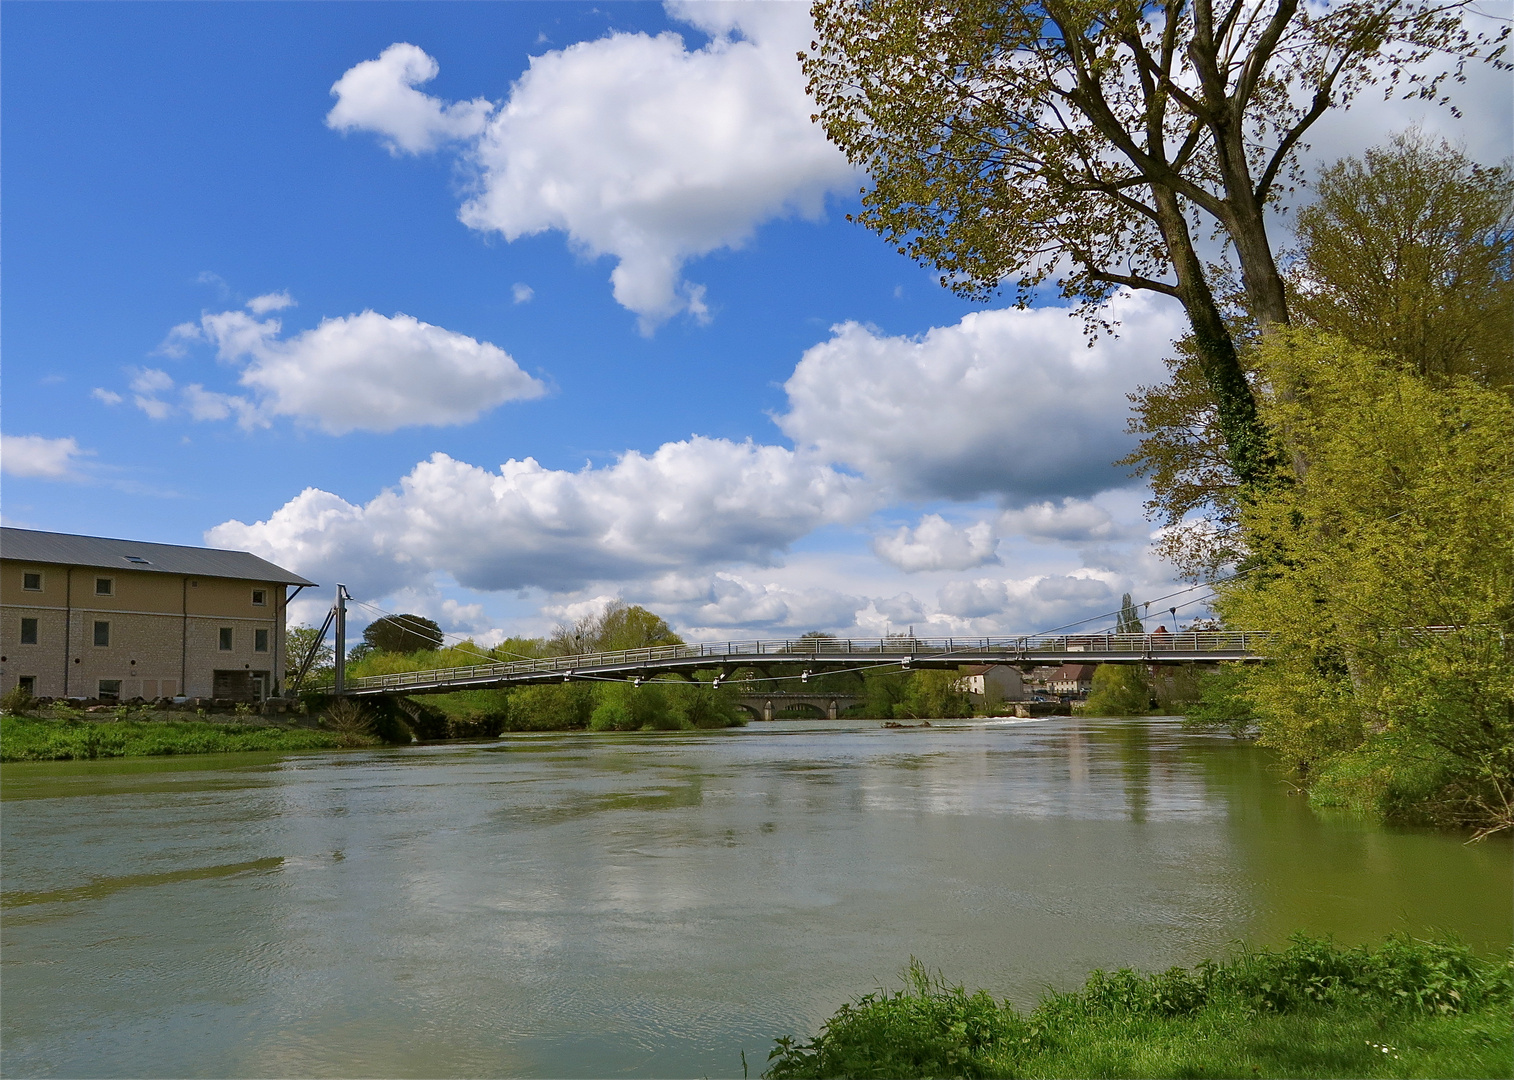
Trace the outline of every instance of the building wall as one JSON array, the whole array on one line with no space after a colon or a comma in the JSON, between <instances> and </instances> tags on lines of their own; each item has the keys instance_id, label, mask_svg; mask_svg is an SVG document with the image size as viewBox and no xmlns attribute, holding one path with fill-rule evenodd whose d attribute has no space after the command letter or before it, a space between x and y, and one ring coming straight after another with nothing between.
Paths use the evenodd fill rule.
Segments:
<instances>
[{"instance_id":1,"label":"building wall","mask_svg":"<svg viewBox=\"0 0 1514 1080\"><path fill-rule=\"evenodd\" d=\"M990 665L984 669L965 676L957 681L956 686L960 690L983 698L984 704L991 707L1005 701L1022 701L1027 699L1022 673L1012 665Z\"/></svg>"},{"instance_id":2,"label":"building wall","mask_svg":"<svg viewBox=\"0 0 1514 1080\"><path fill-rule=\"evenodd\" d=\"M197 578L159 572L39 565L0 559L0 693L14 688L22 676L34 676L37 696L86 698L98 696L100 680L121 680L121 698L167 696L212 697L215 671L265 672L264 693L272 693L283 679L285 585L250 580ZM20 644L22 617L38 619L38 644ZM95 622L109 622L109 645L94 645ZM42 591L24 590L24 573L42 573ZM256 651L256 630L266 630L267 651ZM220 630L231 629L231 649L221 650ZM109 579L109 593L97 592L97 579ZM252 603L255 588L264 592L263 605Z\"/></svg>"}]
</instances>

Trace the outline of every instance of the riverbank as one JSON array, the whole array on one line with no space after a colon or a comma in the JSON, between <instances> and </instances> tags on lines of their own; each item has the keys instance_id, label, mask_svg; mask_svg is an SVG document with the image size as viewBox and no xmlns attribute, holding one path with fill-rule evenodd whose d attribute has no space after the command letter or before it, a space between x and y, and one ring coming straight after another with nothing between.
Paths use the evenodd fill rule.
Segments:
<instances>
[{"instance_id":1,"label":"riverbank","mask_svg":"<svg viewBox=\"0 0 1514 1080\"><path fill-rule=\"evenodd\" d=\"M1507 1077L1514 1072L1513 959L1487 960L1456 944L1391 937L1380 948L1344 948L1298 935L1285 952L1243 952L1230 960L1156 974L1095 972L1080 991L1049 995L1033 1011L1023 1014L981 990L969 995L912 965L903 990L866 995L838 1010L809 1044L780 1038L764 1076L779 1080L804 1077L1124 1077L1221 1076L1296 1077Z\"/></svg>"},{"instance_id":2,"label":"riverbank","mask_svg":"<svg viewBox=\"0 0 1514 1080\"><path fill-rule=\"evenodd\" d=\"M218 722L202 719L188 720L151 717L121 718L108 714L102 717L40 718L14 715L0 716L0 762L51 761L264 751L293 751L329 749L380 744L376 737L357 733L319 730L276 723Z\"/></svg>"}]
</instances>

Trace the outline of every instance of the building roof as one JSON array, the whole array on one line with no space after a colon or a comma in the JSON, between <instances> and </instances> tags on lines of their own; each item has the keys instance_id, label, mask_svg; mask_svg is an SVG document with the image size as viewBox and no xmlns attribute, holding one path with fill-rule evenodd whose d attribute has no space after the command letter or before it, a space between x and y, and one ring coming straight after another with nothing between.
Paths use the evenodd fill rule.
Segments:
<instances>
[{"instance_id":1,"label":"building roof","mask_svg":"<svg viewBox=\"0 0 1514 1080\"><path fill-rule=\"evenodd\" d=\"M1065 663L1058 669L1056 677L1063 680L1087 681L1092 679L1096 665L1090 664Z\"/></svg>"},{"instance_id":2,"label":"building roof","mask_svg":"<svg viewBox=\"0 0 1514 1080\"><path fill-rule=\"evenodd\" d=\"M247 552L163 544L37 531L6 527L0 529L0 558L23 562L119 569L308 586L317 584Z\"/></svg>"}]
</instances>

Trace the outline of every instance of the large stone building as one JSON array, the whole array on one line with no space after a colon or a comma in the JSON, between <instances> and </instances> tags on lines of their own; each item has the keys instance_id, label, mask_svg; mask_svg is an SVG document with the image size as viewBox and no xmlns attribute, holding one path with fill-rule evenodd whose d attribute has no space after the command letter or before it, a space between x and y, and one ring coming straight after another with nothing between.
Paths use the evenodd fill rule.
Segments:
<instances>
[{"instance_id":1,"label":"large stone building","mask_svg":"<svg viewBox=\"0 0 1514 1080\"><path fill-rule=\"evenodd\" d=\"M313 583L249 553L5 528L0 529L0 693L24 685L34 696L118 700L188 697L253 701L279 693L284 680L285 615L289 598Z\"/></svg>"}]
</instances>

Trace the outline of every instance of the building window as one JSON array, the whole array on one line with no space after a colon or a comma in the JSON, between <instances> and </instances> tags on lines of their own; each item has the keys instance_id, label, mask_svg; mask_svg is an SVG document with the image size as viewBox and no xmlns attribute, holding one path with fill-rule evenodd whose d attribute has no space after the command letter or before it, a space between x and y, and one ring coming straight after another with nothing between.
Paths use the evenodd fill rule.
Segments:
<instances>
[{"instance_id":1,"label":"building window","mask_svg":"<svg viewBox=\"0 0 1514 1080\"><path fill-rule=\"evenodd\" d=\"M97 577L95 581L95 594L98 596L111 596L114 594L113 583L113 578L105 577Z\"/></svg>"},{"instance_id":2,"label":"building window","mask_svg":"<svg viewBox=\"0 0 1514 1080\"><path fill-rule=\"evenodd\" d=\"M229 627L223 627L219 629L219 649L222 651L231 651L233 648L233 628Z\"/></svg>"},{"instance_id":3,"label":"building window","mask_svg":"<svg viewBox=\"0 0 1514 1080\"><path fill-rule=\"evenodd\" d=\"M119 700L121 695L121 679L100 679L98 683L97 697L103 700Z\"/></svg>"},{"instance_id":4,"label":"building window","mask_svg":"<svg viewBox=\"0 0 1514 1080\"><path fill-rule=\"evenodd\" d=\"M95 621L93 625L93 642L95 646L106 647L110 645L110 637L111 623L108 621Z\"/></svg>"},{"instance_id":5,"label":"building window","mask_svg":"<svg viewBox=\"0 0 1514 1080\"><path fill-rule=\"evenodd\" d=\"M43 587L43 575L39 572L23 572L23 589L27 591L42 591Z\"/></svg>"},{"instance_id":6,"label":"building window","mask_svg":"<svg viewBox=\"0 0 1514 1080\"><path fill-rule=\"evenodd\" d=\"M17 689L29 696L35 696L36 680L35 676L21 676L18 680Z\"/></svg>"},{"instance_id":7,"label":"building window","mask_svg":"<svg viewBox=\"0 0 1514 1080\"><path fill-rule=\"evenodd\" d=\"M265 653L269 651L269 631L266 629L254 629L254 651Z\"/></svg>"},{"instance_id":8,"label":"building window","mask_svg":"<svg viewBox=\"0 0 1514 1080\"><path fill-rule=\"evenodd\" d=\"M266 606L266 590L262 589L254 589L252 592L252 604L255 606Z\"/></svg>"},{"instance_id":9,"label":"building window","mask_svg":"<svg viewBox=\"0 0 1514 1080\"><path fill-rule=\"evenodd\" d=\"M38 618L21 618L20 623L20 643L24 645L38 645Z\"/></svg>"}]
</instances>

